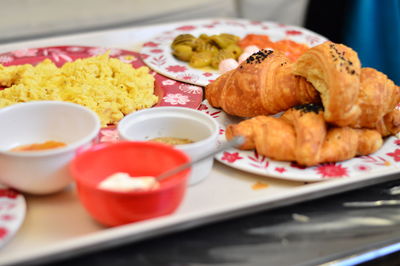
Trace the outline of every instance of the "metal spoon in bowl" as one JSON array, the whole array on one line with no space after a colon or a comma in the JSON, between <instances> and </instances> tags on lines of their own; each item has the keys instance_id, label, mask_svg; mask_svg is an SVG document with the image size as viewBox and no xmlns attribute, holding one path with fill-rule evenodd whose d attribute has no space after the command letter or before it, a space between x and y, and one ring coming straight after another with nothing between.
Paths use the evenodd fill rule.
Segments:
<instances>
[{"instance_id":1,"label":"metal spoon in bowl","mask_svg":"<svg viewBox=\"0 0 400 266\"><path fill-rule=\"evenodd\" d=\"M236 147L241 145L245 142L245 138L241 136L237 136L239 137L234 137L233 139L222 144L221 146L214 150L205 154L198 158L187 163L183 164L179 166L166 171L155 177L156 180L159 181L166 178L170 176L178 173L190 167L195 164L200 162L225 150L234 147Z\"/></svg>"}]
</instances>

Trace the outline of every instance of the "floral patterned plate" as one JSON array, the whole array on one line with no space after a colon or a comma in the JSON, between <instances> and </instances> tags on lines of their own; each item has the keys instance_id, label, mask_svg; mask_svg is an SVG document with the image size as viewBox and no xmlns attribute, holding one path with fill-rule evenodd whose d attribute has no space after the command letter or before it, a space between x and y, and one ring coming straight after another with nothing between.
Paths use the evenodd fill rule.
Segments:
<instances>
[{"instance_id":1,"label":"floral patterned plate","mask_svg":"<svg viewBox=\"0 0 400 266\"><path fill-rule=\"evenodd\" d=\"M16 233L22 224L25 217L26 209L26 203L23 195L13 190L0 185L0 248L6 244Z\"/></svg>"},{"instance_id":2,"label":"floral patterned plate","mask_svg":"<svg viewBox=\"0 0 400 266\"><path fill-rule=\"evenodd\" d=\"M79 58L84 58L97 55L102 54L108 51L111 57L117 58L124 62L132 64L133 67L137 68L145 65L140 58L140 54L136 52L112 48L91 47L81 46L58 46L56 47L49 47L28 49L18 50L6 53L0 54L0 64L7 66L11 65L30 64L36 64L47 58L52 60L57 66L60 66L67 62L73 61ZM197 108L202 101L203 92L201 87L196 86L185 83L175 81L153 72L152 73L155 78L155 93L160 99L156 106L179 106L191 108Z\"/></svg>"},{"instance_id":3,"label":"floral patterned plate","mask_svg":"<svg viewBox=\"0 0 400 266\"><path fill-rule=\"evenodd\" d=\"M197 37L202 33L210 35L224 33L231 33L243 38L248 33L263 34L268 35L272 41L287 39L307 44L311 47L326 41L326 38L300 27L284 25L271 22L259 22L244 20L211 20L208 22L181 25L173 30L165 32L148 42L144 43L141 53L144 61L147 65L155 71L163 75L171 78L177 80L200 86L205 86L210 82L216 79L219 75L218 71L214 70L205 70L192 68L186 62L180 61L173 57L170 46L174 38L181 34L191 34Z\"/></svg>"},{"instance_id":4,"label":"floral patterned plate","mask_svg":"<svg viewBox=\"0 0 400 266\"><path fill-rule=\"evenodd\" d=\"M383 147L375 153L368 156L357 157L343 162L321 164L313 167L303 167L291 162L285 162L275 161L263 156L258 155L255 151L244 151L236 149L231 149L217 155L215 158L222 163L231 167L256 174L288 180L310 182L327 180L333 178L358 177L376 172L384 172L393 171L393 173L399 171L398 163L400 163L400 140L396 137L390 137L385 140ZM230 116L218 109L211 107L205 100L199 109L207 113L216 119L220 125L220 131L219 142L225 141L225 129L228 124L237 123L241 120L236 117Z\"/></svg>"}]
</instances>

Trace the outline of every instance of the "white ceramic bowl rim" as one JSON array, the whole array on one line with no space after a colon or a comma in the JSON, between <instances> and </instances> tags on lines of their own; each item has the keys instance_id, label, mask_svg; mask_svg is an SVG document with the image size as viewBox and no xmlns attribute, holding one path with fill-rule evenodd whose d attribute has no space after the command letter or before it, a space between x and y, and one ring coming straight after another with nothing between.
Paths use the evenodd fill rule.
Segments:
<instances>
[{"instance_id":1,"label":"white ceramic bowl rim","mask_svg":"<svg viewBox=\"0 0 400 266\"><path fill-rule=\"evenodd\" d=\"M87 114L93 119L95 125L89 133L83 138L77 141L70 143L64 147L53 149L36 151L22 152L14 152L10 151L0 150L0 154L4 154L12 156L21 157L37 157L53 155L68 152L77 148L89 142L97 136L101 126L101 124L97 114L93 111L88 108L81 105L69 102L59 101L32 101L28 102L20 103L5 107L0 109L0 113L8 112L18 108L23 108L28 105L61 105L66 106L72 108L78 109Z\"/></svg>"},{"instance_id":2,"label":"white ceramic bowl rim","mask_svg":"<svg viewBox=\"0 0 400 266\"><path fill-rule=\"evenodd\" d=\"M192 143L186 144L174 145L177 147L181 147L194 148L198 146L201 146L210 139L216 138L219 133L219 126L216 120L209 115L198 110L182 107L163 106L161 107L156 107L149 109L140 110L130 114L122 119L118 125L118 130L122 137L127 140L132 139L125 134L125 128L128 127L132 117L140 116L143 113L152 112L150 113L155 113L159 112L161 114L166 115L162 112L169 111L173 111L191 113L203 117L212 124L215 130L213 131L211 135L206 138Z\"/></svg>"}]
</instances>

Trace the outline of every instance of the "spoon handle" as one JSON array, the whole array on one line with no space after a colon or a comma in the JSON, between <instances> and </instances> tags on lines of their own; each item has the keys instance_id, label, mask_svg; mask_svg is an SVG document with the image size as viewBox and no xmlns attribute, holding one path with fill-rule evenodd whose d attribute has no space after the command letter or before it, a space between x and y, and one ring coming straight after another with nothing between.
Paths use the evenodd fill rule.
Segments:
<instances>
[{"instance_id":1,"label":"spoon handle","mask_svg":"<svg viewBox=\"0 0 400 266\"><path fill-rule=\"evenodd\" d=\"M159 181L165 178L178 173L193 165L202 161L223 151L229 148L238 146L243 144L245 140L245 138L244 137L238 136L229 141L222 144L221 146L214 150L210 152L205 154L194 160L171 169L166 171L162 173L156 177L156 180Z\"/></svg>"}]
</instances>

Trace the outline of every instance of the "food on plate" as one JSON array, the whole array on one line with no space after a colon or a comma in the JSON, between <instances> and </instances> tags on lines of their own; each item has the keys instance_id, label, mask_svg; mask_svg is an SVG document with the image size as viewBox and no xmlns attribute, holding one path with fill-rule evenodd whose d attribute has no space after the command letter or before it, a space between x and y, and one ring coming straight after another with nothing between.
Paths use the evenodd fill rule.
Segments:
<instances>
[{"instance_id":1,"label":"food on plate","mask_svg":"<svg viewBox=\"0 0 400 266\"><path fill-rule=\"evenodd\" d=\"M272 48L273 42L267 35L263 34L248 34L238 42L238 45L243 49L244 49L249 46L256 46L261 49L268 48Z\"/></svg>"},{"instance_id":2,"label":"food on plate","mask_svg":"<svg viewBox=\"0 0 400 266\"><path fill-rule=\"evenodd\" d=\"M191 140L186 138L168 137L158 137L156 138L151 139L148 141L160 142L166 144L172 145L176 145L189 144L195 142Z\"/></svg>"},{"instance_id":3,"label":"food on plate","mask_svg":"<svg viewBox=\"0 0 400 266\"><path fill-rule=\"evenodd\" d=\"M133 177L126 173L119 172L111 175L100 182L98 186L100 189L107 190L123 192L141 191L145 191L157 189L160 185L158 181L154 177L150 176Z\"/></svg>"},{"instance_id":4,"label":"food on plate","mask_svg":"<svg viewBox=\"0 0 400 266\"><path fill-rule=\"evenodd\" d=\"M197 38L190 34L182 34L177 36L173 41L171 45L172 53L178 60L184 61L189 63L189 65L195 68L211 67L217 69L221 61L228 58L232 58L237 59L243 51L237 44L240 38L232 34L224 33L216 35L212 35L202 34Z\"/></svg>"},{"instance_id":5,"label":"food on plate","mask_svg":"<svg viewBox=\"0 0 400 266\"><path fill-rule=\"evenodd\" d=\"M278 51L266 50L260 50L241 63L237 68L219 76L216 80L207 85L205 89L205 97L212 106L223 109L226 113L242 117L251 117L259 115L265 115L274 114L288 109L296 105L316 102L320 101L319 95L312 85L303 78L292 74L292 64L286 56Z\"/></svg>"},{"instance_id":6,"label":"food on plate","mask_svg":"<svg viewBox=\"0 0 400 266\"><path fill-rule=\"evenodd\" d=\"M295 74L297 79L303 79L309 81L312 89L320 95L321 103L317 97L306 105L286 105L286 110L277 109L268 114L275 114L281 111L286 111L281 117L260 115L241 122L236 125L228 125L226 132L227 140L239 135L246 137L246 142L239 148L244 149L256 149L258 153L276 160L295 161L301 165L312 166L320 163L341 161L349 159L359 155L368 155L382 147L383 137L400 133L400 110L396 109L400 101L400 88L393 83L386 75L372 68L362 68L357 53L345 45L333 43L329 41L309 49L294 63L281 64L277 62L279 69L290 66L290 73ZM233 88L241 81L232 81L232 74L246 67L249 62L256 62L260 64L256 59L248 60L240 65L238 69L228 72L206 87L206 96L212 106L220 107L229 114L233 107L238 110L253 108L259 99L266 98L270 100L269 106L276 105L282 107L281 102L287 103L284 97L277 98L273 93L254 95L253 91L255 87L268 77L269 72L259 74L259 81L251 83L253 87L241 85L240 94L231 89L228 93L224 88ZM279 55L279 51L273 51L265 61L272 59L271 55ZM219 86L222 90L220 94L215 91L214 86ZM236 98L241 98L241 106L237 106ZM253 95L254 100L246 99L246 95ZM277 91L281 94L287 87L282 87ZM272 77L279 79L279 71ZM243 78L248 85L250 82ZM257 86L261 88L266 86ZM250 112L246 113L251 116Z\"/></svg>"},{"instance_id":7,"label":"food on plate","mask_svg":"<svg viewBox=\"0 0 400 266\"><path fill-rule=\"evenodd\" d=\"M257 116L234 125L229 125L226 130L226 138L229 140L236 136L245 136L246 142L239 148L244 149L255 149L261 155L280 161L294 161L301 165L312 166L320 163L341 161L349 159L359 155L367 155L376 151L381 147L383 142L381 134L378 131L370 129L355 129L348 127L332 127L328 125L324 119L324 113L322 105L311 104L294 106L279 117L265 116Z\"/></svg>"},{"instance_id":8,"label":"food on plate","mask_svg":"<svg viewBox=\"0 0 400 266\"><path fill-rule=\"evenodd\" d=\"M71 102L83 105L97 113L103 126L116 123L125 115L140 109L148 108L157 103L158 98L154 93L154 78L147 67L133 68L131 64L125 63L118 59L109 57L107 53L98 56L82 59L78 59L73 62L68 62L59 68L51 61L47 59L34 66L28 64L15 66L7 66L0 65L0 87L6 87L0 93L0 108L22 102L42 100L55 100Z\"/></svg>"},{"instance_id":9,"label":"food on plate","mask_svg":"<svg viewBox=\"0 0 400 266\"><path fill-rule=\"evenodd\" d=\"M341 44L336 44L329 41L310 49L299 58L294 64L294 73L303 77L313 84L316 90L320 93L325 111L324 113L326 121L339 126L349 126L357 128L375 128L380 124L384 123L387 114L386 124L390 118L395 131L400 127L400 119L398 116L398 111L394 111L394 109L400 101L400 88L393 83L386 75L372 68L361 68L361 64L356 52L349 47Z\"/></svg>"},{"instance_id":10,"label":"food on plate","mask_svg":"<svg viewBox=\"0 0 400 266\"><path fill-rule=\"evenodd\" d=\"M296 61L299 56L300 56L309 49L309 46L305 44L296 42L292 40L286 39L280 40L275 42L270 39L269 36L261 34L248 34L243 38L239 41L238 45L244 50L249 46L256 46L260 49L264 49L267 48L280 51L286 55L292 62Z\"/></svg>"},{"instance_id":11,"label":"food on plate","mask_svg":"<svg viewBox=\"0 0 400 266\"><path fill-rule=\"evenodd\" d=\"M49 141L48 141L40 143L35 143L26 145L22 145L12 148L11 151L18 151L16 152L25 151L33 151L46 150L59 148L64 147L67 145L63 142L55 141L51 140Z\"/></svg>"},{"instance_id":12,"label":"food on plate","mask_svg":"<svg viewBox=\"0 0 400 266\"><path fill-rule=\"evenodd\" d=\"M360 61L356 52L349 47L341 44L335 44L329 41L312 48L295 62L293 70L295 74L306 78L320 93L325 110L324 114L327 122L333 122L339 126L345 126L349 125L360 116L360 107L356 104L359 93L361 65Z\"/></svg>"}]
</instances>

